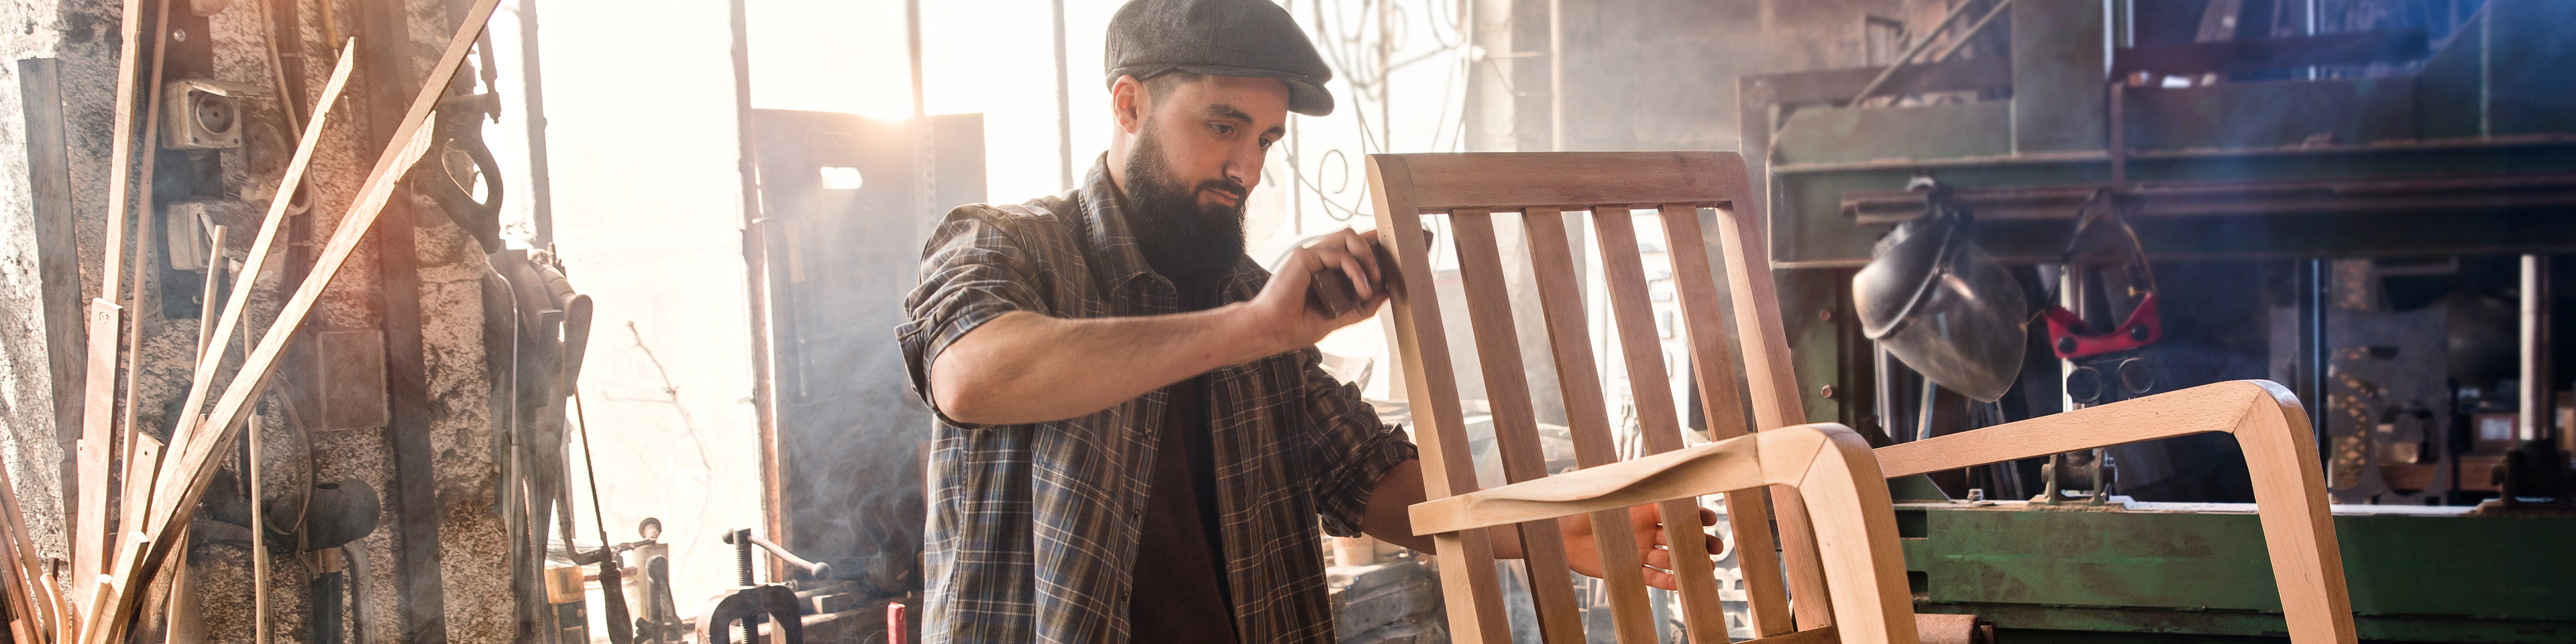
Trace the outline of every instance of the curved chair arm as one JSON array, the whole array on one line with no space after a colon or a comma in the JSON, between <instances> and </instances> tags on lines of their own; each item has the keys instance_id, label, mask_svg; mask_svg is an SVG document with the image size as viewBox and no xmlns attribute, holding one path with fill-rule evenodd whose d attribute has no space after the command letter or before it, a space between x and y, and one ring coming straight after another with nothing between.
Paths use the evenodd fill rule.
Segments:
<instances>
[{"instance_id":1,"label":"curved chair arm","mask_svg":"<svg viewBox=\"0 0 2576 644\"><path fill-rule=\"evenodd\" d=\"M1891 478L2086 449L2207 432L2230 432L2244 451L2250 472L2260 522L2292 640L2303 643L2354 644L2356 636L2340 553L2329 510L2321 464L2306 415L2294 395L2276 382L2257 380L2223 382L1896 445L1875 450L1885 475Z\"/></svg>"},{"instance_id":2,"label":"curved chair arm","mask_svg":"<svg viewBox=\"0 0 2576 644\"><path fill-rule=\"evenodd\" d=\"M1831 422L1785 427L1535 480L1427 501L1409 508L1416 533L1428 535L1603 511L1697 496L1780 485L1795 488L1811 512L1838 634L1847 641L1914 644L1918 637L1884 473L1863 439L1846 427Z\"/></svg>"}]
</instances>

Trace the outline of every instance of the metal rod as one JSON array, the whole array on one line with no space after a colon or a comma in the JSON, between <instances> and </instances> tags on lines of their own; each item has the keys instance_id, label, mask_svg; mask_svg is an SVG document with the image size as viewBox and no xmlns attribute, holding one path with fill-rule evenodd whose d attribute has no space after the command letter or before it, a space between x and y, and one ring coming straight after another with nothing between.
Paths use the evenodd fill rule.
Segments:
<instances>
[{"instance_id":1,"label":"metal rod","mask_svg":"<svg viewBox=\"0 0 2576 644\"><path fill-rule=\"evenodd\" d=\"M1566 132L1563 27L1562 0L1548 0L1548 22L1550 91L1550 150L1557 151L1566 151Z\"/></svg>"},{"instance_id":2,"label":"metal rod","mask_svg":"<svg viewBox=\"0 0 2576 644\"><path fill-rule=\"evenodd\" d=\"M2001 0L1983 16L1961 32L1950 45L1931 58L1930 62L1936 63L1945 61L1958 51L1963 48L2011 5L2012 0Z\"/></svg>"},{"instance_id":3,"label":"metal rod","mask_svg":"<svg viewBox=\"0 0 2576 644\"><path fill-rule=\"evenodd\" d=\"M923 42L921 24L921 0L905 0L905 15L913 117L918 120L926 115L924 92L923 51Z\"/></svg>"},{"instance_id":4,"label":"metal rod","mask_svg":"<svg viewBox=\"0 0 2576 644\"><path fill-rule=\"evenodd\" d=\"M1071 135L1068 59L1066 29L1066 12L1064 0L1051 0L1056 86L1056 104L1058 120L1058 135L1061 190L1069 191L1074 189L1075 174L1073 145Z\"/></svg>"},{"instance_id":5,"label":"metal rod","mask_svg":"<svg viewBox=\"0 0 2576 644\"><path fill-rule=\"evenodd\" d=\"M1925 440L1933 437L1938 385L1927 376L1923 380L1920 401L1917 411L1916 422L1917 428L1915 440Z\"/></svg>"},{"instance_id":6,"label":"metal rod","mask_svg":"<svg viewBox=\"0 0 2576 644\"><path fill-rule=\"evenodd\" d=\"M555 241L551 205L550 153L546 133L548 125L544 100L540 53L538 0L517 0L517 16L519 27L521 97L526 131L529 180L527 190L533 247L550 249Z\"/></svg>"},{"instance_id":7,"label":"metal rod","mask_svg":"<svg viewBox=\"0 0 2576 644\"><path fill-rule=\"evenodd\" d=\"M2324 402L2328 385L2328 360L2330 349L2327 324L2330 283L2329 259L2312 259L2305 262L2299 282L2302 289L2300 297L2301 354L2299 360L2302 404L2312 424L2312 434L2321 459L2330 464L2332 457Z\"/></svg>"},{"instance_id":8,"label":"metal rod","mask_svg":"<svg viewBox=\"0 0 2576 644\"><path fill-rule=\"evenodd\" d=\"M2548 440L2555 437L2555 375L2549 360L2553 349L2550 331L2550 256L2543 254L2529 254L2521 257L2520 318L2520 439L2526 441Z\"/></svg>"},{"instance_id":9,"label":"metal rod","mask_svg":"<svg viewBox=\"0 0 2576 644\"><path fill-rule=\"evenodd\" d=\"M1963 15L1972 2L1962 1L1959 5L1953 6L1948 14L1932 29L1927 32L1853 97L1852 103L1868 98L1873 92L1934 42L1940 34L1944 32ZM2000 11L2003 6L2009 4L2009 0L1997 3L1996 7L1989 15Z\"/></svg>"},{"instance_id":10,"label":"metal rod","mask_svg":"<svg viewBox=\"0 0 2576 644\"><path fill-rule=\"evenodd\" d=\"M261 435L264 424L260 415L253 413L247 421L248 428L244 439L248 449L247 468L249 478L251 550L253 572L254 626L254 644L269 644L271 633L269 620L268 585L269 577L268 552L265 543L264 509L262 505L262 464Z\"/></svg>"}]
</instances>

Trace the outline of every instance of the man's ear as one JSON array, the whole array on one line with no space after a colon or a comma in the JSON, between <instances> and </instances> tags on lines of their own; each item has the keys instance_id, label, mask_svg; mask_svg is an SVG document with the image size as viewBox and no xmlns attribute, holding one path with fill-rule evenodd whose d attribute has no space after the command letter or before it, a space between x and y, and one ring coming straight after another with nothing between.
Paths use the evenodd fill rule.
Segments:
<instances>
[{"instance_id":1,"label":"man's ear","mask_svg":"<svg viewBox=\"0 0 2576 644\"><path fill-rule=\"evenodd\" d=\"M1150 101L1140 80L1130 75L1122 75L1111 86L1113 113L1121 130L1129 134L1135 134L1139 131Z\"/></svg>"}]
</instances>

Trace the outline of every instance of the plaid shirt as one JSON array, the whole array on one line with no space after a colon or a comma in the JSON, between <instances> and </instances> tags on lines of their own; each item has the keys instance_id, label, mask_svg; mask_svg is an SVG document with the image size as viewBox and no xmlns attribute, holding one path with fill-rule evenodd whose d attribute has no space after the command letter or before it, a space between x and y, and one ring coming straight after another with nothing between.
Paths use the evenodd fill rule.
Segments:
<instances>
[{"instance_id":1,"label":"plaid shirt","mask_svg":"<svg viewBox=\"0 0 2576 644\"><path fill-rule=\"evenodd\" d=\"M1089 415L1047 423L1000 426L961 424L940 416L930 463L923 636L930 643L1115 643L1127 641L1131 578L1166 396L1159 390ZM1318 531L1356 537L1375 483L1388 469L1417 453L1399 430L1381 423L1354 387L1340 383L1319 368L1320 353L1312 347L1210 372L1208 395L1224 561L1239 635L1249 644L1333 641ZM1104 165L1095 164L1081 190L1016 206L968 205L951 211L925 245L920 285L907 297L908 321L897 330L915 392L929 402L927 367L946 347L983 323L1014 310L1072 319L1179 313L1176 289L1142 259ZM1222 288L1224 302L1251 300L1269 274L1245 257Z\"/></svg>"}]
</instances>

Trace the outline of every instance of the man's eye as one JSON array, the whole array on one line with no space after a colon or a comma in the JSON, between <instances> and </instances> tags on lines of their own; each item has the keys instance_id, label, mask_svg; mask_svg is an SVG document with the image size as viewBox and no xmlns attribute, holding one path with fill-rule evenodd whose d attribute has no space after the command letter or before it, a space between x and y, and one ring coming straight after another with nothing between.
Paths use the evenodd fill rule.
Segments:
<instances>
[{"instance_id":1,"label":"man's eye","mask_svg":"<svg viewBox=\"0 0 2576 644\"><path fill-rule=\"evenodd\" d=\"M1259 146L1263 149L1268 149L1276 143L1276 139L1266 138L1259 141Z\"/></svg>"},{"instance_id":2,"label":"man's eye","mask_svg":"<svg viewBox=\"0 0 2576 644\"><path fill-rule=\"evenodd\" d=\"M1231 136L1234 132L1234 126L1221 123L1211 123L1209 126L1215 134L1222 137Z\"/></svg>"}]
</instances>

